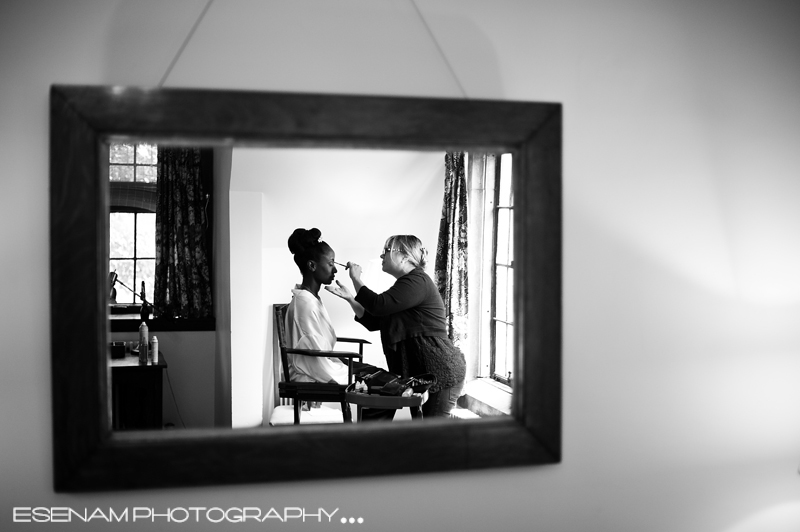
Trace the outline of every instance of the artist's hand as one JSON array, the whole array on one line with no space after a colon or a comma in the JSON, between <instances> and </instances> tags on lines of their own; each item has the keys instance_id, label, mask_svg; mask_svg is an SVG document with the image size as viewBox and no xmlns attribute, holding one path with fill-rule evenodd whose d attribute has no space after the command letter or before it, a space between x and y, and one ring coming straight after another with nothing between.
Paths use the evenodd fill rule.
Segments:
<instances>
[{"instance_id":1,"label":"artist's hand","mask_svg":"<svg viewBox=\"0 0 800 532\"><path fill-rule=\"evenodd\" d=\"M362 267L357 264L352 262L348 262L349 271L349 275L351 279L354 283L359 282L360 284L360 280L362 273Z\"/></svg>"},{"instance_id":2,"label":"artist's hand","mask_svg":"<svg viewBox=\"0 0 800 532\"><path fill-rule=\"evenodd\" d=\"M341 298L349 301L354 297L347 287L343 285L337 279L336 286L332 285L327 285L323 288L329 292Z\"/></svg>"}]
</instances>

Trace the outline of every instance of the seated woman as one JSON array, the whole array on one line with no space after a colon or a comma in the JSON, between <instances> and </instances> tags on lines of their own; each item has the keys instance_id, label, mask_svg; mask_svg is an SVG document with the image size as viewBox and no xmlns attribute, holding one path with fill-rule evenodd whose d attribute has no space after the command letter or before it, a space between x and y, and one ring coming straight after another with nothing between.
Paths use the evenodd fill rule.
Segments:
<instances>
[{"instance_id":1,"label":"seated woman","mask_svg":"<svg viewBox=\"0 0 800 532\"><path fill-rule=\"evenodd\" d=\"M286 323L287 344L295 348L333 351L337 338L326 308L318 295L321 286L332 284L337 270L334 262L335 253L328 244L320 240L321 232L316 228L308 230L297 228L289 238L288 245L302 274L302 283L295 286L292 292L293 296L287 310ZM290 354L289 359L290 380L297 382L328 382L348 385L348 366L336 357L313 357Z\"/></svg>"},{"instance_id":2,"label":"seated woman","mask_svg":"<svg viewBox=\"0 0 800 532\"><path fill-rule=\"evenodd\" d=\"M328 244L320 240L321 232L315 228L309 230L298 228L293 232L288 241L289 249L294 255L294 260L301 272L303 281L292 290L293 297L287 309L285 326L288 344L296 348L332 351L336 343L337 337L325 306L318 295L322 285L330 285L334 280L337 272L334 251ZM348 366L336 357L313 357L294 354L289 354L290 380L297 382L315 382L348 384ZM362 421L392 420L396 410L365 408L362 412ZM373 373L381 368L353 360L353 375L362 372Z\"/></svg>"}]
</instances>

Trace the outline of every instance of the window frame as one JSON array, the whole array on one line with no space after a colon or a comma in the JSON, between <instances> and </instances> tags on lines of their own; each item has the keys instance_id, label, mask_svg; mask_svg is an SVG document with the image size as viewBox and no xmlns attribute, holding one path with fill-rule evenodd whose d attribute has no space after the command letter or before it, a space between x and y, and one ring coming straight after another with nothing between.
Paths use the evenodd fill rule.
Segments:
<instances>
[{"instance_id":1,"label":"window frame","mask_svg":"<svg viewBox=\"0 0 800 532\"><path fill-rule=\"evenodd\" d=\"M158 143L130 142L112 142L109 146L109 177L113 167L132 167L133 181L109 179L110 183L150 183L146 181L138 181L139 172L137 171L139 167L150 167L155 169L156 180L152 183L157 187L158 149ZM137 279L137 261L153 261L153 268L155 272L155 254L151 257L138 257L139 248L138 243L139 233L138 235L139 214L155 214L155 210L148 211L133 207L129 207L109 205L109 225L111 221L111 214L118 213L133 213L133 257L111 257L109 252L109 271L111 267L111 261L133 261L133 279L130 288L133 292L132 297L132 303L119 303L111 304L110 309L112 314L127 313L139 313L142 307L140 293L137 289L140 283ZM112 162L111 157L114 146L127 145L133 146L133 161L129 163ZM140 145L149 145L155 148L155 163L142 163L138 162ZM155 277L153 276L150 286L151 296L147 301L152 305L154 301L154 287ZM111 250L111 236L109 231L109 250Z\"/></svg>"},{"instance_id":2,"label":"window frame","mask_svg":"<svg viewBox=\"0 0 800 532\"><path fill-rule=\"evenodd\" d=\"M149 214L151 213L133 211L111 207L109 214L129 213L134 215L133 222L133 239L134 257L109 257L109 262L116 261L133 261L133 280L130 288L136 294L133 298L133 303L119 302L112 304L112 313L115 307L121 307L129 311L133 310L137 312L141 309L141 302L140 291L136 291L136 287L140 284L141 279L137 279L137 263L140 261L152 261L155 266L156 255L150 257L148 256L138 257L138 227L140 214ZM154 293L148 299L149 304L153 304ZM153 291L154 283L154 276L150 285ZM108 267L111 268L111 263ZM139 302L136 301L139 297Z\"/></svg>"},{"instance_id":3,"label":"window frame","mask_svg":"<svg viewBox=\"0 0 800 532\"><path fill-rule=\"evenodd\" d=\"M499 235L499 216L501 209L510 211L509 222L510 237L507 241L509 249L513 249L514 206L513 201L513 175L509 172L506 177L511 180L510 187L511 200L509 205L500 205L503 174L503 160L508 155L507 161L511 159L509 154L495 154L494 167L492 217L492 230L490 294L490 346L489 377L511 387L513 372L513 366L506 376L497 373L497 326L498 320L514 328L516 319L513 306L513 293L509 294L506 286L506 305L511 304L512 321L498 319L497 307L498 283L497 275L498 265L507 269L507 279L514 274L514 260L512 256L510 264L500 263L498 259ZM509 368L508 358L514 359L514 353L506 353L506 359L505 368ZM514 332L510 337L514 338Z\"/></svg>"}]
</instances>

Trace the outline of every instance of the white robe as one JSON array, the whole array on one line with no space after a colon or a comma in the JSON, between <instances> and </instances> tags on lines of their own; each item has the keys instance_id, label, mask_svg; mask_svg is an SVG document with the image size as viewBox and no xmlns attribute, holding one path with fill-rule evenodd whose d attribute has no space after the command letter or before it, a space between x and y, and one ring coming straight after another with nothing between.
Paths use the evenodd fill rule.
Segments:
<instances>
[{"instance_id":1,"label":"white robe","mask_svg":"<svg viewBox=\"0 0 800 532\"><path fill-rule=\"evenodd\" d=\"M322 301L306 290L301 289L298 284L292 291L293 297L287 309L286 322L287 345L295 348L321 350L333 350L336 343L336 335L327 311ZM313 357L289 354L289 368L291 380L298 382L329 382L334 381L340 384L348 384L348 366L336 358L322 357Z\"/></svg>"}]
</instances>

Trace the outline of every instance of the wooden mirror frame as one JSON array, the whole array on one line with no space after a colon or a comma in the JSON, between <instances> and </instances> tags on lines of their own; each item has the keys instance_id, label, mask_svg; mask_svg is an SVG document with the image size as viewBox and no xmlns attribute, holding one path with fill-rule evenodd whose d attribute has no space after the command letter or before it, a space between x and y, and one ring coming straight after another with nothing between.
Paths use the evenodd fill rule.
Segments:
<instances>
[{"instance_id":1,"label":"wooden mirror frame","mask_svg":"<svg viewBox=\"0 0 800 532\"><path fill-rule=\"evenodd\" d=\"M51 365L52 371L54 485L56 491L85 491L264 482L476 469L554 463L561 461L562 111L561 104L502 101L257 92L54 85L51 89L50 142ZM273 428L111 432L109 420L108 321L105 285L108 269L108 143L128 139L214 146L295 146L512 152L514 157L515 217L515 377L511 415L477 420L426 420L421 422Z\"/></svg>"}]
</instances>

